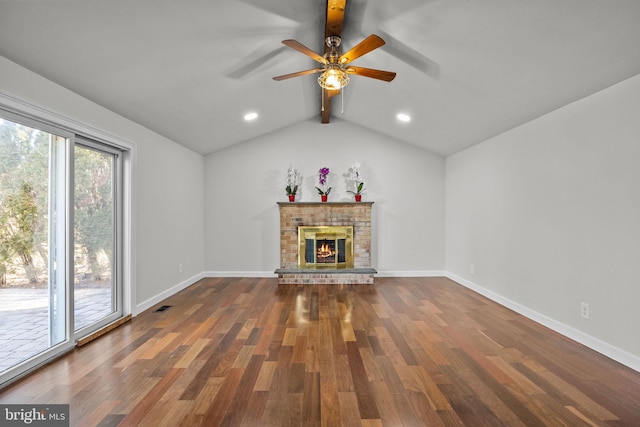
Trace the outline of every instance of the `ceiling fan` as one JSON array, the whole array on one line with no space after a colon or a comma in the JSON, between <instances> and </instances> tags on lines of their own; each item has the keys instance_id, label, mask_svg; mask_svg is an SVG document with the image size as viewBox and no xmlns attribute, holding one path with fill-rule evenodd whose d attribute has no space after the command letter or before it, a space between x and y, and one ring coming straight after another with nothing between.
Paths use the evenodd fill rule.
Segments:
<instances>
[{"instance_id":1,"label":"ceiling fan","mask_svg":"<svg viewBox=\"0 0 640 427\"><path fill-rule=\"evenodd\" d=\"M344 19L344 13L347 0L327 0L327 9L325 31L325 48L324 55L319 54L295 40L291 39L282 41L282 43L306 55L321 64L321 67L273 77L273 79L279 81L310 74L321 73L318 82L322 88L322 106L321 111L322 123L329 123L331 102L331 98L339 93L350 81L349 75L357 75L389 82L395 78L397 73L349 65L352 61L384 45L384 40L375 34L369 36L345 53L341 53L338 49L341 43L341 38Z\"/></svg>"}]
</instances>

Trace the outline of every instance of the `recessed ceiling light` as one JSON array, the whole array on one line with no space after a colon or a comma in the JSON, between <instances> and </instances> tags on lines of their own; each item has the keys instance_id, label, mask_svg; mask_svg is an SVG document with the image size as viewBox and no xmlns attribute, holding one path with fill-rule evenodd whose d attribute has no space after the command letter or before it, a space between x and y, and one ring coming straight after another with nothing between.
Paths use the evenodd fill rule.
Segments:
<instances>
[{"instance_id":1,"label":"recessed ceiling light","mask_svg":"<svg viewBox=\"0 0 640 427\"><path fill-rule=\"evenodd\" d=\"M402 113L398 113L396 117L397 117L398 120L403 122L407 122L411 121L411 116L407 115L409 114Z\"/></svg>"},{"instance_id":2,"label":"recessed ceiling light","mask_svg":"<svg viewBox=\"0 0 640 427\"><path fill-rule=\"evenodd\" d=\"M258 113L254 112L249 112L251 113L247 113L244 117L245 122L246 121L250 121L254 120L258 117Z\"/></svg>"}]
</instances>

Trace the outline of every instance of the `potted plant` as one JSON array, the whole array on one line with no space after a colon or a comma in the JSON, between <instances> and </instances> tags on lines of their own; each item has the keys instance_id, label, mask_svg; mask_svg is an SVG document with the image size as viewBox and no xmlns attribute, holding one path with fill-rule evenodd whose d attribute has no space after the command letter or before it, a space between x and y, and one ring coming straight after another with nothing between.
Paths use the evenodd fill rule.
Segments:
<instances>
[{"instance_id":1,"label":"potted plant","mask_svg":"<svg viewBox=\"0 0 640 427\"><path fill-rule=\"evenodd\" d=\"M286 191L290 202L295 202L295 196L298 190L298 185L299 173L295 165L291 164L290 163L287 174Z\"/></svg>"},{"instance_id":2,"label":"potted plant","mask_svg":"<svg viewBox=\"0 0 640 427\"><path fill-rule=\"evenodd\" d=\"M330 171L328 167L324 167L319 170L319 183L320 187L315 187L318 191L321 196L322 202L326 202L329 194L332 188L333 187L327 187L327 177Z\"/></svg>"},{"instance_id":3,"label":"potted plant","mask_svg":"<svg viewBox=\"0 0 640 427\"><path fill-rule=\"evenodd\" d=\"M356 203L361 201L362 194L361 194L364 189L364 183L361 176L359 171L360 165L359 163L355 163L350 169L351 177L351 182L353 186L354 190L348 190L348 192L354 194Z\"/></svg>"}]
</instances>

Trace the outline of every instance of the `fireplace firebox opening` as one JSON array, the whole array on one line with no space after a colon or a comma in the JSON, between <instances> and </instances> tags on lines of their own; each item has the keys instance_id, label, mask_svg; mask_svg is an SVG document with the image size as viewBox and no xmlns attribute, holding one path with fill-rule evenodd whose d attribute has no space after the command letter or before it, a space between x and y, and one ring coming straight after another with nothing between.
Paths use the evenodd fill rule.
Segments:
<instances>
[{"instance_id":1,"label":"fireplace firebox opening","mask_svg":"<svg viewBox=\"0 0 640 427\"><path fill-rule=\"evenodd\" d=\"M298 229L298 262L299 268L353 268L353 226L300 226Z\"/></svg>"}]
</instances>

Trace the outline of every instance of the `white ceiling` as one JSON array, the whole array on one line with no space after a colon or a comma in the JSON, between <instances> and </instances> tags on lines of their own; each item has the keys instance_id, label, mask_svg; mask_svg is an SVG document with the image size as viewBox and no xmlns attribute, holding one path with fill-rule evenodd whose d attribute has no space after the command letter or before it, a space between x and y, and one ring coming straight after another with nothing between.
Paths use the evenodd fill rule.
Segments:
<instances>
[{"instance_id":1,"label":"white ceiling","mask_svg":"<svg viewBox=\"0 0 640 427\"><path fill-rule=\"evenodd\" d=\"M279 42L291 37L320 53L323 49L325 0L247 0L225 1L203 0L50 0L44 1L0 0L0 54L11 60L79 94L204 155L305 120L320 125L320 89L313 74L276 83L271 77L316 67L316 62ZM348 49L373 32L386 40L388 44L354 61L354 65L398 72L391 84L354 75L342 98L333 100L332 121L345 120L446 156L640 73L640 0L348 0L342 47ZM409 124L400 124L395 117L398 112L408 112L413 118ZM247 124L242 117L251 110L260 113L257 120Z\"/></svg>"}]
</instances>

